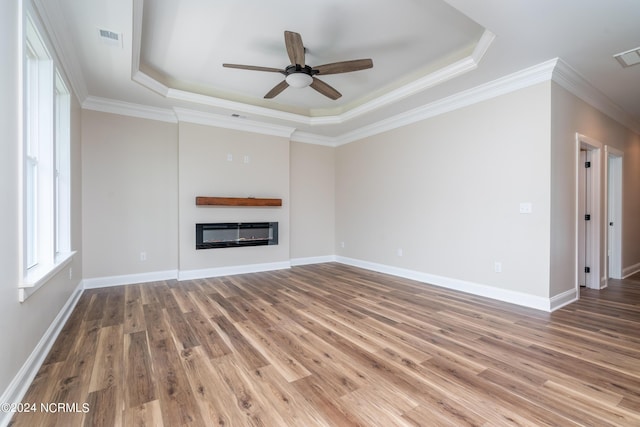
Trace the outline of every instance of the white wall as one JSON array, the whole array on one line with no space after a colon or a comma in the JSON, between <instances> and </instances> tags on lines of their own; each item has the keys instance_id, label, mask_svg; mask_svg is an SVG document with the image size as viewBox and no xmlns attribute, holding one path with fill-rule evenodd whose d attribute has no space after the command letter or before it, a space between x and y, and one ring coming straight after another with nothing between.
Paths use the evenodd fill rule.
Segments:
<instances>
[{"instance_id":1,"label":"white wall","mask_svg":"<svg viewBox=\"0 0 640 427\"><path fill-rule=\"evenodd\" d=\"M0 335L0 396L8 389L9 385L33 351L39 341L79 284L82 273L82 263L80 199L80 115L77 101L72 97L71 132L71 143L72 209L71 213L72 233L72 249L78 251L71 264L53 278L23 303L18 303L19 265L19 237L21 232L19 222L19 161L20 157L19 106L18 102L19 90L18 47L20 43L18 36L19 11L17 1L2 1L0 5L0 57L4 59L0 70L0 127L2 134L0 141L0 198L4 206L0 210L0 324L2 328ZM73 277L69 279L69 268L73 268Z\"/></svg>"},{"instance_id":2,"label":"white wall","mask_svg":"<svg viewBox=\"0 0 640 427\"><path fill-rule=\"evenodd\" d=\"M82 117L83 207L83 246L85 250L84 267L85 278L90 279L173 270L177 270L178 190L177 124L129 117L84 109ZM140 259L143 251L146 255L146 260Z\"/></svg>"},{"instance_id":3,"label":"white wall","mask_svg":"<svg viewBox=\"0 0 640 427\"><path fill-rule=\"evenodd\" d=\"M430 119L339 147L336 162L336 253L341 256L545 298L549 296L550 200L550 81ZM532 202L533 213L525 215L519 213L520 202ZM502 273L493 272L495 261L502 262ZM398 256L397 249L402 249L404 255Z\"/></svg>"},{"instance_id":4,"label":"white wall","mask_svg":"<svg viewBox=\"0 0 640 427\"><path fill-rule=\"evenodd\" d=\"M551 272L551 295L556 295L575 286L576 275L575 260L576 242L575 229L576 213L575 209L576 191L576 132L604 144L616 148L624 153L623 166L623 269L640 269L640 178L640 136L602 113L558 85L554 83L552 87L552 158L551 217L552 221ZM605 155L604 148L601 152L601 174L602 202L600 211L601 225L601 235L600 239L603 250L601 256L600 273L604 274L606 260L604 250L606 239L606 202L604 198L605 172Z\"/></svg>"},{"instance_id":5,"label":"white wall","mask_svg":"<svg viewBox=\"0 0 640 427\"><path fill-rule=\"evenodd\" d=\"M335 252L335 241L334 237L335 221L335 148L315 145L292 142L290 147L291 155L290 175L291 197L291 259L299 259L333 256Z\"/></svg>"}]
</instances>

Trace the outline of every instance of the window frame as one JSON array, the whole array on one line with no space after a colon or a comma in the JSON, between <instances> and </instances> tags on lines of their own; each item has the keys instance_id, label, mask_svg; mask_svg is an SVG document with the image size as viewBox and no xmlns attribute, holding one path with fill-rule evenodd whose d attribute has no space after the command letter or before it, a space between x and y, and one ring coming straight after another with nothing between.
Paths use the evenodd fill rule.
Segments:
<instances>
[{"instance_id":1,"label":"window frame","mask_svg":"<svg viewBox=\"0 0 640 427\"><path fill-rule=\"evenodd\" d=\"M21 190L20 217L22 222L21 249L21 281L19 285L19 302L23 301L51 279L70 263L76 251L71 251L71 157L70 146L71 124L71 93L65 80L62 68L58 64L31 2L24 2L21 14L21 41L19 73L21 79L20 90L21 138ZM69 280L73 276L70 269Z\"/></svg>"}]
</instances>

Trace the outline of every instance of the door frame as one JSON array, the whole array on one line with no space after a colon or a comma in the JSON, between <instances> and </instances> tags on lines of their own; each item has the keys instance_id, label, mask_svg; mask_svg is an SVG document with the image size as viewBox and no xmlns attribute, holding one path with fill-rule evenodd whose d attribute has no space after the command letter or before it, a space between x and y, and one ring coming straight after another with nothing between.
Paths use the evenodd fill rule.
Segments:
<instances>
[{"instance_id":1,"label":"door frame","mask_svg":"<svg viewBox=\"0 0 640 427\"><path fill-rule=\"evenodd\" d=\"M622 217L623 199L623 158L624 154L622 151L607 145L605 148L606 159L605 166L605 183L604 187L607 213L607 218L605 222L606 236L605 240L606 244L605 279L608 283L609 278L622 279L622 233L623 221ZM613 231L609 225L612 221L614 224Z\"/></svg>"},{"instance_id":2,"label":"door frame","mask_svg":"<svg viewBox=\"0 0 640 427\"><path fill-rule=\"evenodd\" d=\"M580 167L584 167L580 161L580 149L591 152L591 171L589 180L590 194L588 205L589 212L591 219L587 224L589 231L590 238L587 243L589 248L588 252L589 256L588 262L590 269L590 279L586 286L593 289L600 289L604 286L600 273L603 254L601 243L601 223L602 219L601 210L602 206L601 199L601 187L602 163L601 159L604 145L598 141L576 132L575 169L575 264L575 286L577 295L580 294L578 271L579 267L579 227L584 224L584 218L580 216L579 199L579 179Z\"/></svg>"}]
</instances>

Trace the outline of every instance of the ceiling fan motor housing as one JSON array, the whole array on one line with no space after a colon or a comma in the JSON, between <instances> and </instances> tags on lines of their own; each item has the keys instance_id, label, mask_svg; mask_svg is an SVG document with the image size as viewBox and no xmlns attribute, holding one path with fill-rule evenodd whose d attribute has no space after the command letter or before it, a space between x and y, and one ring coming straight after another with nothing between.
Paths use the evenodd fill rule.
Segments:
<instances>
[{"instance_id":1,"label":"ceiling fan motor housing","mask_svg":"<svg viewBox=\"0 0 640 427\"><path fill-rule=\"evenodd\" d=\"M306 65L304 67L299 64L294 64L287 66L284 71L284 74L287 76L294 73L303 73L312 76L316 75L320 72L319 71L312 69L310 66Z\"/></svg>"}]
</instances>

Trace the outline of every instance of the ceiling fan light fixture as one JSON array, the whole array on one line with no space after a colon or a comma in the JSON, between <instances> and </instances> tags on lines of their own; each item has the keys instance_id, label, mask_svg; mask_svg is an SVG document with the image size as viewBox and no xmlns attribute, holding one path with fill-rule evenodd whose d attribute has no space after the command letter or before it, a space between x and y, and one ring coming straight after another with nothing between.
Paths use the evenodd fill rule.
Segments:
<instances>
[{"instance_id":1,"label":"ceiling fan light fixture","mask_svg":"<svg viewBox=\"0 0 640 427\"><path fill-rule=\"evenodd\" d=\"M286 76L286 81L289 86L297 88L301 88L308 87L313 81L313 79L310 75L303 72L296 72L290 74Z\"/></svg>"}]
</instances>

